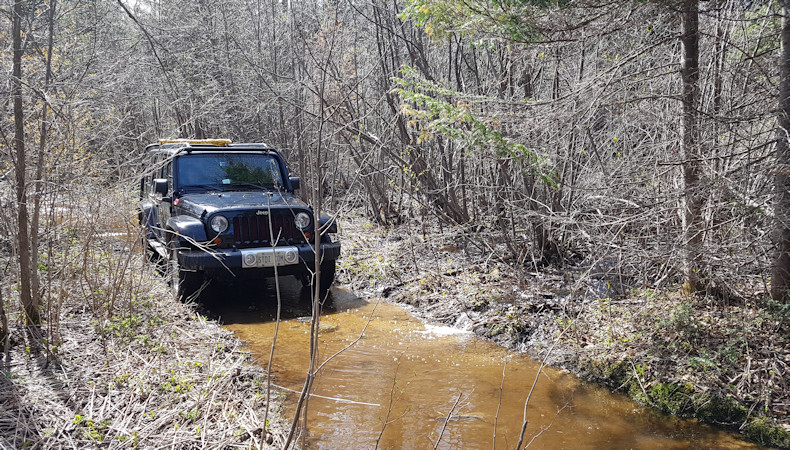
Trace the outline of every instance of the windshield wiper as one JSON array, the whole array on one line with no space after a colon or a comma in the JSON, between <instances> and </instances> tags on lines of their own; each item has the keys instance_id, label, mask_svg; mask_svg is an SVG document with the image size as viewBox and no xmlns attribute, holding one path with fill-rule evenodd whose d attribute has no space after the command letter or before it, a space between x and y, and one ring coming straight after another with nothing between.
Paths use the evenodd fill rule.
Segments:
<instances>
[{"instance_id":1,"label":"windshield wiper","mask_svg":"<svg viewBox=\"0 0 790 450\"><path fill-rule=\"evenodd\" d=\"M197 185L192 185L182 186L182 190L189 190L196 189L201 190L216 191L220 191L222 192L227 191L226 185L202 184Z\"/></svg>"}]
</instances>

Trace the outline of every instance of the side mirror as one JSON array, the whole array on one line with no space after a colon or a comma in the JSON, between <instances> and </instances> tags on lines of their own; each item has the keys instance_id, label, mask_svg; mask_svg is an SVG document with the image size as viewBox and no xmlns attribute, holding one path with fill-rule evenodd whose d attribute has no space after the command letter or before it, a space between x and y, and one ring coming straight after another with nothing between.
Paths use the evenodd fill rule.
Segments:
<instances>
[{"instance_id":1,"label":"side mirror","mask_svg":"<svg viewBox=\"0 0 790 450\"><path fill-rule=\"evenodd\" d=\"M168 189L168 184L167 179L154 179L154 185L155 193L160 194L163 196L167 195Z\"/></svg>"},{"instance_id":2,"label":"side mirror","mask_svg":"<svg viewBox=\"0 0 790 450\"><path fill-rule=\"evenodd\" d=\"M300 189L300 178L298 177L290 177L289 180L291 184L291 186L293 190L297 190Z\"/></svg>"}]
</instances>

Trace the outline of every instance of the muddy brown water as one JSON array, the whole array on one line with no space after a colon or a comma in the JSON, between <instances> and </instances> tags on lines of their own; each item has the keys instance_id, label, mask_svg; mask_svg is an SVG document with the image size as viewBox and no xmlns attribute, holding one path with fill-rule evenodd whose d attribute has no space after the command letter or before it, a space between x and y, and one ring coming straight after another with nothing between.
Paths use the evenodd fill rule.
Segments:
<instances>
[{"instance_id":1,"label":"muddy brown water","mask_svg":"<svg viewBox=\"0 0 790 450\"><path fill-rule=\"evenodd\" d=\"M375 448L418 449L433 448L441 434L438 448L489 449L510 449L516 446L523 421L524 405L540 363L456 329L422 323L400 306L359 298L341 286L332 288L334 307L322 315L320 345L321 362L356 339L372 316L363 338L330 361L318 375L308 409L308 432L305 444L308 448L344 449ZM661 416L616 393L582 381L571 374L552 368L544 368L528 404L526 441L534 448L605 449L756 448L732 434L691 421ZM208 294L208 311L245 342L260 364L266 367L274 334L276 311L273 286L269 281L265 285L215 286ZM301 391L309 362L309 294L288 276L282 281L283 309L273 364L274 383L292 391ZM298 393L287 392L284 415L292 417Z\"/></svg>"}]
</instances>

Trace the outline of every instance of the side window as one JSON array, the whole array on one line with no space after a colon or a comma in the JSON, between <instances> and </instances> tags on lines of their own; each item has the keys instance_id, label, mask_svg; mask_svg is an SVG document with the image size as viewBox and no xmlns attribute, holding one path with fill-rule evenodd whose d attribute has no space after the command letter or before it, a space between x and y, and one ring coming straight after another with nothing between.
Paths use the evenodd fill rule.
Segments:
<instances>
[{"instance_id":1,"label":"side window","mask_svg":"<svg viewBox=\"0 0 790 450\"><path fill-rule=\"evenodd\" d=\"M171 190L174 190L173 182L172 167L172 160L168 161L164 169L164 174L163 178L166 178L168 182L168 186L169 186Z\"/></svg>"},{"instance_id":2,"label":"side window","mask_svg":"<svg viewBox=\"0 0 790 450\"><path fill-rule=\"evenodd\" d=\"M160 176L158 174L159 170L158 163L159 165L159 159L157 154L151 154L151 166L152 170L150 170L147 176L149 181L148 192L150 195L154 195L155 183L152 181Z\"/></svg>"},{"instance_id":3,"label":"side window","mask_svg":"<svg viewBox=\"0 0 790 450\"><path fill-rule=\"evenodd\" d=\"M153 179L155 178L154 173L150 172L146 175L147 187L146 192L151 195L153 194L154 186Z\"/></svg>"},{"instance_id":4,"label":"side window","mask_svg":"<svg viewBox=\"0 0 790 450\"><path fill-rule=\"evenodd\" d=\"M163 178L164 160L164 155L160 153L156 153L154 156L153 165L154 169L153 176L154 179L159 178L159 179Z\"/></svg>"},{"instance_id":5,"label":"side window","mask_svg":"<svg viewBox=\"0 0 790 450\"><path fill-rule=\"evenodd\" d=\"M153 180L163 178L163 163L164 159L162 153L153 153L151 160L151 165L152 169L147 176L148 182L148 193L154 196L156 195L155 190L155 184Z\"/></svg>"},{"instance_id":6,"label":"side window","mask_svg":"<svg viewBox=\"0 0 790 450\"><path fill-rule=\"evenodd\" d=\"M145 198L150 188L150 175L146 170L140 178L139 193L140 199Z\"/></svg>"}]
</instances>

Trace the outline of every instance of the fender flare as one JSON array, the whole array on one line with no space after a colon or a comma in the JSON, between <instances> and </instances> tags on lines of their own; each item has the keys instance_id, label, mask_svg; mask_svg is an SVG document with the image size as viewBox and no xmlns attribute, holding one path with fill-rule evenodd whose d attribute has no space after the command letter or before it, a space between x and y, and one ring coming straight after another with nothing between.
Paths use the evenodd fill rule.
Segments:
<instances>
[{"instance_id":1,"label":"fender flare","mask_svg":"<svg viewBox=\"0 0 790 450\"><path fill-rule=\"evenodd\" d=\"M179 246L184 247L191 246L190 242L196 241L199 242L204 242L208 240L203 222L199 219L189 216L177 216L175 217L171 217L167 222L167 229L171 230L176 234L173 236L179 240Z\"/></svg>"},{"instance_id":2,"label":"fender flare","mask_svg":"<svg viewBox=\"0 0 790 450\"><path fill-rule=\"evenodd\" d=\"M153 236L153 229L157 227L158 215L157 206L151 202L144 201L139 203L139 211L138 216L139 224L145 228L147 237Z\"/></svg>"},{"instance_id":3,"label":"fender flare","mask_svg":"<svg viewBox=\"0 0 790 450\"><path fill-rule=\"evenodd\" d=\"M320 229L322 233L338 233L337 226L337 221L335 218L325 214L321 214L319 224L320 222Z\"/></svg>"}]
</instances>

